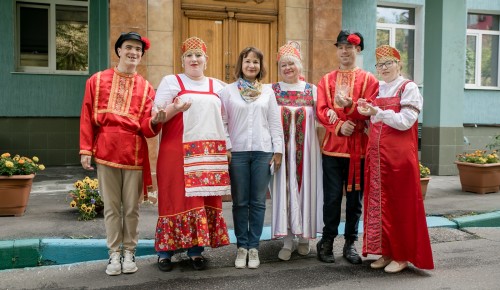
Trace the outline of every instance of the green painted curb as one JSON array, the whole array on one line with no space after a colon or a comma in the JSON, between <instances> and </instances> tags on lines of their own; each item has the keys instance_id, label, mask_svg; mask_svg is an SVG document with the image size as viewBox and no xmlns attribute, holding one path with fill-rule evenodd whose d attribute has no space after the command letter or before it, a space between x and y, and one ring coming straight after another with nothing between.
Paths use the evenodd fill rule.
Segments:
<instances>
[{"instance_id":1,"label":"green painted curb","mask_svg":"<svg viewBox=\"0 0 500 290\"><path fill-rule=\"evenodd\" d=\"M14 241L0 241L0 269L8 269L12 268L12 261L14 246Z\"/></svg>"},{"instance_id":2,"label":"green painted curb","mask_svg":"<svg viewBox=\"0 0 500 290\"><path fill-rule=\"evenodd\" d=\"M25 240L4 241L0 241L0 270L17 268L32 267L38 266L41 257L40 252L40 239L23 239Z\"/></svg>"},{"instance_id":3,"label":"green painted curb","mask_svg":"<svg viewBox=\"0 0 500 290\"><path fill-rule=\"evenodd\" d=\"M458 228L475 227L500 227L500 211L495 211L497 212L492 212L483 214L467 216L463 217L452 219L452 221L457 222Z\"/></svg>"}]
</instances>

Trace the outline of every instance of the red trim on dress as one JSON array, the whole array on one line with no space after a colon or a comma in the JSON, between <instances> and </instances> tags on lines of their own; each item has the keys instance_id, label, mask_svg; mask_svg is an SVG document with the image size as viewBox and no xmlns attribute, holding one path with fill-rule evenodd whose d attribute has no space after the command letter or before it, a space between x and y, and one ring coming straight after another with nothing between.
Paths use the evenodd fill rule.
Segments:
<instances>
[{"instance_id":1,"label":"red trim on dress","mask_svg":"<svg viewBox=\"0 0 500 290\"><path fill-rule=\"evenodd\" d=\"M194 184L188 185L190 178L186 179L184 172L184 145L193 149L192 154L197 154L205 151L206 146L195 143L193 148L183 143L183 134L184 130L183 115L181 111L163 125L163 131L157 165L159 196L158 212L159 216L157 223L155 237L155 251L171 251L190 248L194 246L205 246L218 247L230 244L226 223L223 217L221 196L201 196L185 197L187 187ZM178 96L188 93L217 95L213 92L212 84L209 92L202 92L187 90L178 75L175 75L181 88ZM214 146L209 148L218 154L225 153L225 145L208 140ZM229 181L228 176L220 175L221 182ZM214 181L219 178L215 172L211 177L205 176ZM210 78L209 83L213 84ZM194 183L195 178L191 178ZM192 166L197 164L188 164Z\"/></svg>"}]
</instances>

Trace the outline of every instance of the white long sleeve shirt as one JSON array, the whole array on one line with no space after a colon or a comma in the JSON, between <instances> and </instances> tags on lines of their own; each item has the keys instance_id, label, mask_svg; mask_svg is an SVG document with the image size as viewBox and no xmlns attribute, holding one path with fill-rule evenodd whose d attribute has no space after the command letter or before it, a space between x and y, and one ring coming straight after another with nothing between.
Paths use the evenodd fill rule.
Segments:
<instances>
[{"instance_id":1,"label":"white long sleeve shirt","mask_svg":"<svg viewBox=\"0 0 500 290\"><path fill-rule=\"evenodd\" d=\"M407 130L412 127L414 123L418 120L418 114L416 111L406 108L402 108L398 114L391 109L387 110L383 110L377 107L376 108L378 113L370 118L372 123L382 122L395 129L402 130L400 131ZM421 111L423 106L423 98L417 86L414 82L406 83L405 89L401 96L401 105L411 105ZM400 76L392 82L388 83L381 81L379 88L379 96L376 98L384 98L396 96L396 93L400 86L406 79Z\"/></svg>"},{"instance_id":2,"label":"white long sleeve shirt","mask_svg":"<svg viewBox=\"0 0 500 290\"><path fill-rule=\"evenodd\" d=\"M283 139L283 131L281 121L280 113L273 90L270 85L263 85L261 96L255 101L248 103L241 97L238 89L236 83L231 83L218 93L222 102L222 116L224 124L228 137L227 148L234 152L249 151L260 151L267 152L282 153Z\"/></svg>"}]
</instances>

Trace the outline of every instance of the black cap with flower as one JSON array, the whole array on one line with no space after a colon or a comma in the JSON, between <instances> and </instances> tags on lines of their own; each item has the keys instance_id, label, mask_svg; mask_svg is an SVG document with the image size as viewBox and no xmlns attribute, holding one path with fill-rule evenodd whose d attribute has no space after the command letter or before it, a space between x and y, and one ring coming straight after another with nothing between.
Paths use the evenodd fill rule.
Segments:
<instances>
[{"instance_id":1,"label":"black cap with flower","mask_svg":"<svg viewBox=\"0 0 500 290\"><path fill-rule=\"evenodd\" d=\"M149 49L151 44L148 38L140 36L138 33L134 32L129 32L127 33L121 33L115 44L115 52L119 57L118 52L118 48L122 45L124 41L129 40L136 40L141 42L143 46L142 47L142 55L144 55L145 51Z\"/></svg>"},{"instance_id":2,"label":"black cap with flower","mask_svg":"<svg viewBox=\"0 0 500 290\"><path fill-rule=\"evenodd\" d=\"M355 46L360 46L361 50L365 49L364 48L364 40L362 35L358 32L353 32L353 33L348 30L341 30L338 36L337 37L337 41L334 46L338 46L338 44L351 44Z\"/></svg>"}]
</instances>

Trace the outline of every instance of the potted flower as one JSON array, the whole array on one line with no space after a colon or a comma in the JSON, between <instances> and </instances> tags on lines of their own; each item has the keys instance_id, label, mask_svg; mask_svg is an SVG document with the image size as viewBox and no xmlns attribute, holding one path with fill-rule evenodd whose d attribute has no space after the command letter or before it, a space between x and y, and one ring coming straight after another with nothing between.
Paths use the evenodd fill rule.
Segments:
<instances>
[{"instance_id":1,"label":"potted flower","mask_svg":"<svg viewBox=\"0 0 500 290\"><path fill-rule=\"evenodd\" d=\"M419 162L420 180L421 187L422 191L422 197L424 200L426 196L427 188L428 184L431 178L429 177L430 173L430 169Z\"/></svg>"},{"instance_id":2,"label":"potted flower","mask_svg":"<svg viewBox=\"0 0 500 290\"><path fill-rule=\"evenodd\" d=\"M459 172L460 181L462 186L462 191L472 192L482 194L487 193L498 192L500 189L500 161L496 150L489 152L485 150L477 150L473 152L461 154L457 156L457 161L455 161Z\"/></svg>"},{"instance_id":3,"label":"potted flower","mask_svg":"<svg viewBox=\"0 0 500 290\"><path fill-rule=\"evenodd\" d=\"M103 211L104 204L99 193L98 186L98 179L92 179L87 176L82 180L77 180L74 184L75 189L71 190L69 195L71 199L70 207L78 209L79 213L78 220L91 220L95 218L99 212Z\"/></svg>"},{"instance_id":4,"label":"potted flower","mask_svg":"<svg viewBox=\"0 0 500 290\"><path fill-rule=\"evenodd\" d=\"M25 212L29 197L34 176L40 170L44 170L45 168L43 164L39 164L39 160L36 156L29 158L24 156L16 155L13 156L9 153L3 153L0 157L0 216L22 216Z\"/></svg>"}]
</instances>

